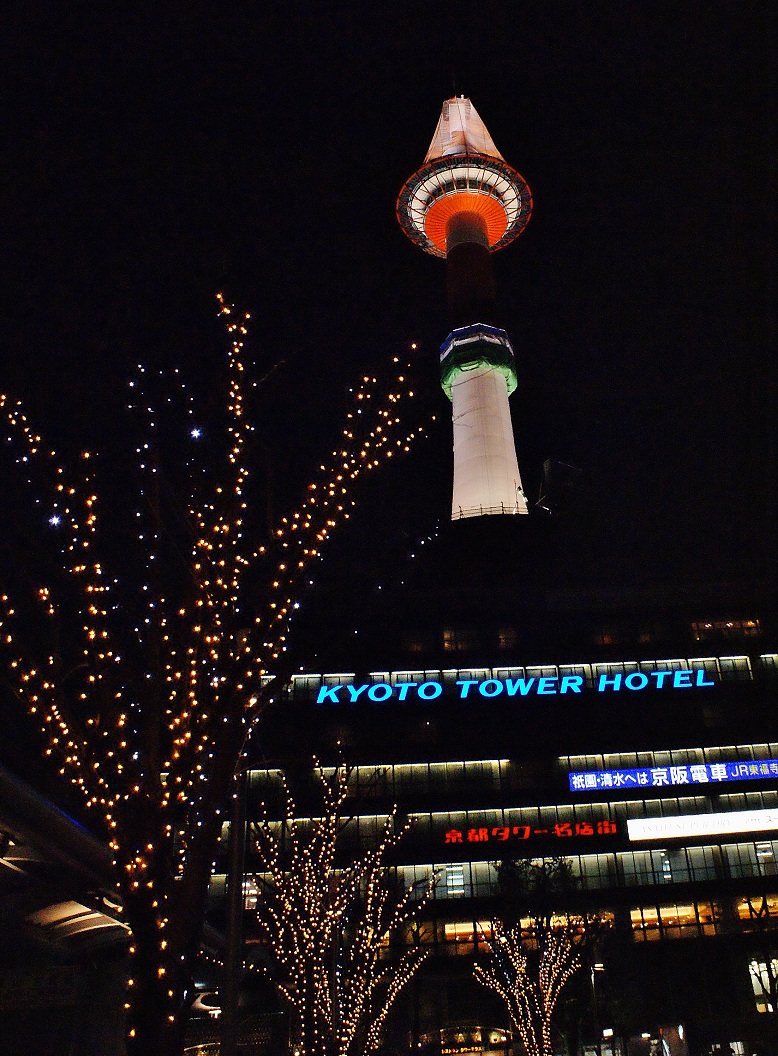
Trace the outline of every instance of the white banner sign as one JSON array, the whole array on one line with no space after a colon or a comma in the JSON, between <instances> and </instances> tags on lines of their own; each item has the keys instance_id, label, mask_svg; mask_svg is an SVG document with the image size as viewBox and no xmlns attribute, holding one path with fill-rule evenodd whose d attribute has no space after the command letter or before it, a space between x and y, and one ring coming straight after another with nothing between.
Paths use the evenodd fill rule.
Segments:
<instances>
[{"instance_id":1,"label":"white banner sign","mask_svg":"<svg viewBox=\"0 0 778 1056\"><path fill-rule=\"evenodd\" d=\"M737 834L778 830L778 809L763 809L759 810L738 811L652 819L628 819L627 826L630 841L661 840Z\"/></svg>"}]
</instances>

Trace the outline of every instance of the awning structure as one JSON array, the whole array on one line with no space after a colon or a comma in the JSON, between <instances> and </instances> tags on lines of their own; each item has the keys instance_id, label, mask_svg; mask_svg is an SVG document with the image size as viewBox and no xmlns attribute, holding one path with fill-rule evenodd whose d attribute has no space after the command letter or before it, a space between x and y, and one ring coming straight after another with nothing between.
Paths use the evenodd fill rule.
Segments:
<instances>
[{"instance_id":1,"label":"awning structure","mask_svg":"<svg viewBox=\"0 0 778 1056\"><path fill-rule=\"evenodd\" d=\"M131 934L123 913L109 849L80 824L6 769L0 766L0 932L6 945L13 944L51 954L59 960L76 960L101 950L107 951L125 946ZM202 947L219 955L224 947L223 935L206 924Z\"/></svg>"},{"instance_id":2,"label":"awning structure","mask_svg":"<svg viewBox=\"0 0 778 1056\"><path fill-rule=\"evenodd\" d=\"M74 820L7 770L0 768L0 925L7 942L41 948L67 961L104 948L126 944L130 930L123 920L108 848Z\"/></svg>"}]
</instances>

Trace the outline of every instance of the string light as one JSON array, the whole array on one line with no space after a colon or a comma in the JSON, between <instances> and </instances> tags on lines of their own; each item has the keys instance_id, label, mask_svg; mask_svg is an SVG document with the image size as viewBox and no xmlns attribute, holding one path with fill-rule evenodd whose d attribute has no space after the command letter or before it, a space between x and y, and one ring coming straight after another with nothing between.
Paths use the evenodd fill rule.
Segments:
<instances>
[{"instance_id":1,"label":"string light","mask_svg":"<svg viewBox=\"0 0 778 1056\"><path fill-rule=\"evenodd\" d=\"M556 1007L563 989L582 966L581 936L584 931L581 921L575 918L561 918L560 922L533 921L528 934L520 924L508 929L500 919L494 921L492 938L486 942L488 952L486 964L475 964L474 976L481 984L497 993L506 1005L512 1022L520 1036L527 1056L552 1056L551 1026Z\"/></svg>"},{"instance_id":2,"label":"string light","mask_svg":"<svg viewBox=\"0 0 778 1056\"><path fill-rule=\"evenodd\" d=\"M128 385L129 407L142 432L135 446L137 500L129 511L138 568L129 563L123 578L111 575L98 555L102 510L96 483L101 461L90 451L81 451L75 470L59 460L30 425L20 402L0 393L0 411L14 459L32 486L43 482L47 500L41 499L65 576L66 592L58 594L52 580L39 583L33 601L50 632L51 647L39 649L47 634L25 641L26 616L8 592L0 597L0 627L14 693L42 728L46 756L58 759L59 773L70 780L102 822L115 863L124 909L133 932L128 1038L139 1052L149 1031L165 1032L187 1010L186 994L195 946L181 923L193 912L179 894L185 885L202 892L195 870L206 868L221 825L221 812L249 729L292 671L288 660L293 618L312 579L309 568L355 509L355 488L387 459L404 452L427 433L427 423L405 427L402 413L414 399L407 358L395 356L389 383L368 372L352 392L341 432L298 506L276 526L271 543L252 547L247 537L247 448L253 429L247 418L245 348L250 317L218 296L219 314L227 332L226 444L214 458L215 431L205 429L179 371L155 372L139 364ZM157 407L183 407L185 448L189 492L180 518L178 500L167 499L163 448L170 424ZM77 646L68 654L58 629L65 623ZM195 460L206 445L190 444L209 434L207 468ZM165 390L158 401L148 394L154 384Z\"/></svg>"},{"instance_id":3,"label":"string light","mask_svg":"<svg viewBox=\"0 0 778 1056\"><path fill-rule=\"evenodd\" d=\"M295 1049L303 1053L329 1052L336 1056L347 1056L357 1050L370 1054L379 1050L384 1023L397 997L416 973L430 951L419 945L407 947L393 963L385 958L385 949L394 935L403 939L410 923L426 906L437 878L433 876L395 898L388 880L387 856L409 830L409 823L399 825L394 809L386 818L375 846L343 866L340 836L349 822L348 807L350 770L340 765L329 779L322 767L316 766L322 800L320 816L302 820L283 773L279 774L285 801L284 819L281 823L270 821L264 808L252 831L259 864L256 919L275 963L269 975L293 1012Z\"/></svg>"}]
</instances>

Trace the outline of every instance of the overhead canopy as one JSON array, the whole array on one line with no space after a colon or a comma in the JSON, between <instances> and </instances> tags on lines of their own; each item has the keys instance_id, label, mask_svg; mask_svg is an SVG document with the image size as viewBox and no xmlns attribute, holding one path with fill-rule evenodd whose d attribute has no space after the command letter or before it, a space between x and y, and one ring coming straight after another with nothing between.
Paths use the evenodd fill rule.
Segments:
<instances>
[{"instance_id":1,"label":"overhead canopy","mask_svg":"<svg viewBox=\"0 0 778 1056\"><path fill-rule=\"evenodd\" d=\"M425 159L425 164L438 158L454 155L469 154L481 154L503 160L483 122L470 99L460 96L446 100L443 104L441 115Z\"/></svg>"}]
</instances>

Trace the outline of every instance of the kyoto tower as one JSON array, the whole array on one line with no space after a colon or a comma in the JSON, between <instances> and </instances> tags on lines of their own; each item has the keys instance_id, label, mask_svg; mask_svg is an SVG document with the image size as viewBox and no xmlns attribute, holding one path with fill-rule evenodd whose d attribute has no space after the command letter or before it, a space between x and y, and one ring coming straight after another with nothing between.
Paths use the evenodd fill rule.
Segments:
<instances>
[{"instance_id":1,"label":"kyoto tower","mask_svg":"<svg viewBox=\"0 0 778 1056\"><path fill-rule=\"evenodd\" d=\"M444 102L441 115L423 164L405 183L397 199L397 218L405 234L426 252L446 259L448 303L453 330L440 348L441 383L452 404L454 462L452 520L498 514L528 514L527 504L521 483L508 399L518 383L513 351L506 332L493 325L495 293L491 253L508 245L521 233L529 220L532 204L530 189L521 175L504 161L470 99L456 96Z\"/></svg>"}]
</instances>

